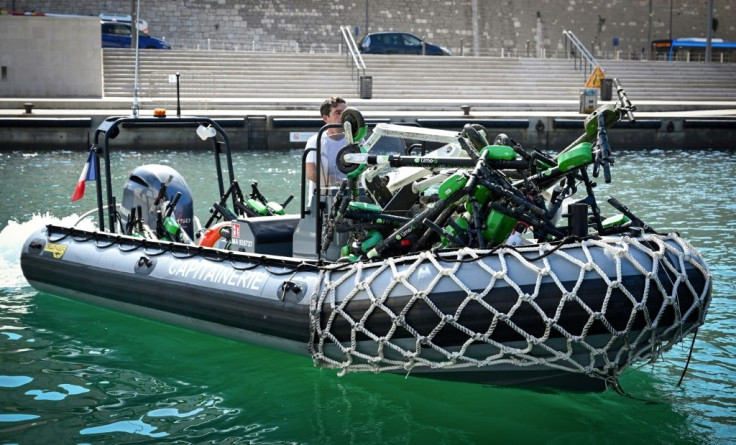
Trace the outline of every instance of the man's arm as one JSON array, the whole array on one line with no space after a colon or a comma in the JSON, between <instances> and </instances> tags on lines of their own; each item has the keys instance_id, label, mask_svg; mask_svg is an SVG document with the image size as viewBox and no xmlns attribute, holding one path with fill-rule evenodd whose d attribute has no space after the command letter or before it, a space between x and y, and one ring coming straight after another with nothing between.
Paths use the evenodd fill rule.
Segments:
<instances>
[{"instance_id":1,"label":"man's arm","mask_svg":"<svg viewBox=\"0 0 736 445\"><path fill-rule=\"evenodd\" d=\"M307 154L305 165L305 175L307 179L313 182L316 182L316 153L314 150ZM316 148L317 144L316 135L311 136L306 143L305 149Z\"/></svg>"},{"instance_id":2,"label":"man's arm","mask_svg":"<svg viewBox=\"0 0 736 445\"><path fill-rule=\"evenodd\" d=\"M316 182L316 167L315 163L311 162L307 162L305 165L305 174L307 179L313 182Z\"/></svg>"}]
</instances>

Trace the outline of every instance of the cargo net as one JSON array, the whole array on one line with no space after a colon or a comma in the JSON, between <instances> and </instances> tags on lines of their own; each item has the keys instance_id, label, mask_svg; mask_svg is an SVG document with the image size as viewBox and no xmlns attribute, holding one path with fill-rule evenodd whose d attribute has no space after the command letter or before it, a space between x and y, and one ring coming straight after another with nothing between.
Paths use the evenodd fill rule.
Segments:
<instances>
[{"instance_id":1,"label":"cargo net","mask_svg":"<svg viewBox=\"0 0 736 445\"><path fill-rule=\"evenodd\" d=\"M491 252L466 249L453 252L452 257L425 252L406 258L389 258L378 264L355 263L346 269L322 269L322 288L314 291L311 301L311 351L316 365L340 370L339 376L349 372L447 372L469 370L487 371L516 369L555 370L601 378L615 384L620 373L635 361L653 361L703 323L709 300L711 277L699 254L687 242L673 235L647 235L641 238L589 239L557 247L545 244L519 248L504 247ZM521 276L537 275L524 287L514 281L510 275ZM447 288L454 288L454 303L448 304ZM634 269L639 275L623 277L624 269ZM590 282L600 283L595 296L591 295ZM609 258L605 270L594 258ZM462 271L474 263L472 278ZM479 284L474 291L461 277ZM685 267L696 269L690 280ZM398 305L393 295L406 295ZM442 287L444 295L434 293Z\"/></svg>"}]
</instances>

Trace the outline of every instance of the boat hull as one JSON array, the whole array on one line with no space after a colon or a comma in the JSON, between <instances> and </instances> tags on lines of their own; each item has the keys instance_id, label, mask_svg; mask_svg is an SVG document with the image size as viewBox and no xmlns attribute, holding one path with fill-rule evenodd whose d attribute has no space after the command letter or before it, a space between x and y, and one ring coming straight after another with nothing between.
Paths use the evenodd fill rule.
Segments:
<instances>
[{"instance_id":1,"label":"boat hull","mask_svg":"<svg viewBox=\"0 0 736 445\"><path fill-rule=\"evenodd\" d=\"M484 251L469 249L439 254L427 252L373 263L329 264L179 245L124 236L49 226L33 234L22 247L21 265L28 282L40 291L184 327L312 357L317 365L348 372L379 371L450 380L507 385L551 386L582 390L601 389L634 362L653 360L703 323L710 300L711 277L699 253L676 235L593 239L555 247L545 245Z\"/></svg>"}]
</instances>

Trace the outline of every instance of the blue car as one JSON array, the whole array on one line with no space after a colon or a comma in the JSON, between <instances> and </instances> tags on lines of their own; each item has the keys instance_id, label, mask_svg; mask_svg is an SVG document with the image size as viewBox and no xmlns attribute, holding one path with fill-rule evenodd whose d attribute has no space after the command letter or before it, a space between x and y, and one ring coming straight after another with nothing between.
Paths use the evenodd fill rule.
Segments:
<instances>
[{"instance_id":1,"label":"blue car","mask_svg":"<svg viewBox=\"0 0 736 445\"><path fill-rule=\"evenodd\" d=\"M365 54L399 54L452 55L451 51L445 47L437 45L427 42L412 34L401 32L377 32L366 35L362 40L360 44L360 51Z\"/></svg>"},{"instance_id":2,"label":"blue car","mask_svg":"<svg viewBox=\"0 0 736 445\"><path fill-rule=\"evenodd\" d=\"M131 48L132 31L132 27L130 23L111 21L101 21L102 39L102 48ZM138 46L142 49L171 49L171 45L163 39L153 37L139 30Z\"/></svg>"}]
</instances>

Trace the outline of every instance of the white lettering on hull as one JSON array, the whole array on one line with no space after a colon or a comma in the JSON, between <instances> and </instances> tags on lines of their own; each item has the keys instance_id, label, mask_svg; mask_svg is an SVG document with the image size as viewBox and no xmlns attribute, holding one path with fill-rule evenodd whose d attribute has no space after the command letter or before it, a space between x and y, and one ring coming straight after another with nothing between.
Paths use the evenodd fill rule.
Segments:
<instances>
[{"instance_id":1,"label":"white lettering on hull","mask_svg":"<svg viewBox=\"0 0 736 445\"><path fill-rule=\"evenodd\" d=\"M168 273L172 276L188 280L192 280L225 285L247 289L253 291L261 291L263 285L269 276L264 272L256 270L241 271L236 269L221 267L211 263L198 261L194 262L186 261L179 264L173 263L169 266Z\"/></svg>"}]
</instances>

